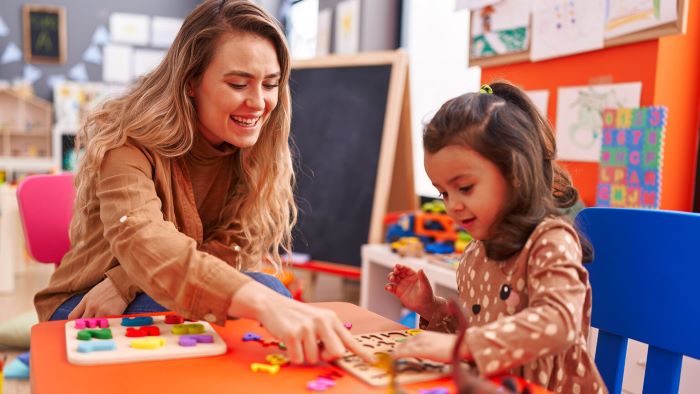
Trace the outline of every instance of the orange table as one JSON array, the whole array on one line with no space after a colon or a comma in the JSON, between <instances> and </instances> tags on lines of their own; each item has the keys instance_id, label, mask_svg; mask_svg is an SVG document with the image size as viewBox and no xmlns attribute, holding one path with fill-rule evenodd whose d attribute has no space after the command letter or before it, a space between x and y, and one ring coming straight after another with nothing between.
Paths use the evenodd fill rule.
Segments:
<instances>
[{"instance_id":1,"label":"orange table","mask_svg":"<svg viewBox=\"0 0 700 394\"><path fill-rule=\"evenodd\" d=\"M264 347L258 342L242 342L242 336L249 331L264 334L264 330L256 321L242 319L228 321L225 327L213 326L228 345L227 354L211 357L121 364L86 366L68 364L65 346L65 321L46 322L33 326L31 336L31 352L30 375L32 393L40 394L79 393L144 393L153 394L163 392L174 394L242 392L253 390L258 393L310 393L305 385L320 374L333 370L341 371L345 377L336 380L337 386L325 391L329 394L354 393L387 393L386 388L373 388L334 366L325 363L315 366L286 366L276 375L250 372L250 364L254 362L265 362L265 355L280 352L276 347ZM313 305L335 311L343 321L352 323L351 333L355 334L402 329L406 327L350 303L330 302ZM454 386L448 377L437 381L402 386L414 393L420 388L448 387L453 392Z\"/></svg>"}]
</instances>

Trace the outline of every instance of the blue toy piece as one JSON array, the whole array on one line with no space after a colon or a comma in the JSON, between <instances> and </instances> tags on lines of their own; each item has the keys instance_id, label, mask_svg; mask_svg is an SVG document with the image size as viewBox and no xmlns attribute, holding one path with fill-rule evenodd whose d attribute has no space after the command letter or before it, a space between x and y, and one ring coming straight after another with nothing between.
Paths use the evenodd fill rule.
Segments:
<instances>
[{"instance_id":1,"label":"blue toy piece","mask_svg":"<svg viewBox=\"0 0 700 394\"><path fill-rule=\"evenodd\" d=\"M149 316L141 316L139 317L128 317L122 318L121 325L128 327L136 327L153 325L153 318Z\"/></svg>"},{"instance_id":2,"label":"blue toy piece","mask_svg":"<svg viewBox=\"0 0 700 394\"><path fill-rule=\"evenodd\" d=\"M91 341L80 343L78 346L77 351L81 353L86 353L100 351L111 351L116 349L116 344L114 340L91 340Z\"/></svg>"},{"instance_id":3,"label":"blue toy piece","mask_svg":"<svg viewBox=\"0 0 700 394\"><path fill-rule=\"evenodd\" d=\"M442 254L448 254L454 252L454 243L439 243L430 243L425 245L425 253Z\"/></svg>"},{"instance_id":4,"label":"blue toy piece","mask_svg":"<svg viewBox=\"0 0 700 394\"><path fill-rule=\"evenodd\" d=\"M416 236L414 229L415 216L412 214L405 214L400 216L396 223L390 226L387 230L386 238L386 242L390 243L398 241L402 237L407 237Z\"/></svg>"},{"instance_id":5,"label":"blue toy piece","mask_svg":"<svg viewBox=\"0 0 700 394\"><path fill-rule=\"evenodd\" d=\"M19 359L15 359L8 364L3 367L2 376L6 379L28 380L30 371L29 366L24 363Z\"/></svg>"},{"instance_id":6,"label":"blue toy piece","mask_svg":"<svg viewBox=\"0 0 700 394\"><path fill-rule=\"evenodd\" d=\"M19 360L29 367L30 365L30 352L24 352L26 353L19 354L17 357L18 361Z\"/></svg>"},{"instance_id":7,"label":"blue toy piece","mask_svg":"<svg viewBox=\"0 0 700 394\"><path fill-rule=\"evenodd\" d=\"M697 311L697 280L700 276L700 249L697 244L700 231L700 214L681 212L615 208L586 208L578 214L576 222L594 246L594 262L584 265L588 268L593 292L592 325L600 330L594 359L611 394L621 392L628 338L649 344L643 393L677 393L679 389L680 373L683 355L700 359L700 315Z\"/></svg>"}]
</instances>

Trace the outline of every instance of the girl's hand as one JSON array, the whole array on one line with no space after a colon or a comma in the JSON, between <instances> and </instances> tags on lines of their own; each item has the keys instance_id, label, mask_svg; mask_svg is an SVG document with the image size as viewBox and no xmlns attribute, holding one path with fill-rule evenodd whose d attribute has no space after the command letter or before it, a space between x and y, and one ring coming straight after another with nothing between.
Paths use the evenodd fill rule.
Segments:
<instances>
[{"instance_id":1,"label":"girl's hand","mask_svg":"<svg viewBox=\"0 0 700 394\"><path fill-rule=\"evenodd\" d=\"M110 316L121 315L128 305L121 296L109 277L103 280L89 291L85 295L80 302L68 316L68 319L87 318Z\"/></svg>"},{"instance_id":2,"label":"girl's hand","mask_svg":"<svg viewBox=\"0 0 700 394\"><path fill-rule=\"evenodd\" d=\"M316 363L320 360L332 360L343 356L347 349L356 354L368 362L373 363L373 356L358 343L344 326L336 314L332 311L311 306L283 296L256 282L249 282L240 288L234 295L229 311L229 315L251 318L261 322L270 334L285 343L290 361L298 365L305 361L309 363Z\"/></svg>"},{"instance_id":3,"label":"girl's hand","mask_svg":"<svg viewBox=\"0 0 700 394\"><path fill-rule=\"evenodd\" d=\"M385 290L397 296L401 302L403 306L416 312L420 315L429 318L432 310L434 309L435 299L432 288L423 270L418 270L417 272L410 268L399 264L396 264L388 276L389 283L385 285Z\"/></svg>"},{"instance_id":4,"label":"girl's hand","mask_svg":"<svg viewBox=\"0 0 700 394\"><path fill-rule=\"evenodd\" d=\"M456 336L452 334L448 334L429 331L422 331L421 333L409 339L404 343L397 346L392 355L395 358L415 357L420 358L425 358L436 361L447 363L452 361L453 350L456 342Z\"/></svg>"}]
</instances>

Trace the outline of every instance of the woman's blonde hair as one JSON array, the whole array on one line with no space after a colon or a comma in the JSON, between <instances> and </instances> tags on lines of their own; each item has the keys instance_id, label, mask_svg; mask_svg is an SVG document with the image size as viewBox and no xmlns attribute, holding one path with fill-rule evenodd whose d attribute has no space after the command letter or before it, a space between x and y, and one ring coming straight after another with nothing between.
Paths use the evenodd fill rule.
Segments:
<instances>
[{"instance_id":1,"label":"woman's blonde hair","mask_svg":"<svg viewBox=\"0 0 700 394\"><path fill-rule=\"evenodd\" d=\"M278 103L263 126L257 144L237 154L239 178L221 215L219 230L233 231L234 238L241 248L238 269L256 268L262 259L269 255L277 268L280 260L280 249L291 251L291 229L296 220L297 212L293 196L294 177L288 139L290 131L291 112L288 82L290 69L289 53L283 32L273 17L256 5L246 0L207 0L202 3L187 17L164 59L156 69L142 78L123 96L107 101L97 110L88 116L76 139L76 149L86 147L76 177L77 194L74 217L71 226L71 238L74 242L85 236L88 213L98 208L96 186L101 163L107 151L125 144L128 139L165 157L174 158L184 155L191 149L197 128L197 113L187 92L188 85L197 82L211 61L219 38L222 34L239 32L253 34L273 42L281 70Z\"/></svg>"}]
</instances>

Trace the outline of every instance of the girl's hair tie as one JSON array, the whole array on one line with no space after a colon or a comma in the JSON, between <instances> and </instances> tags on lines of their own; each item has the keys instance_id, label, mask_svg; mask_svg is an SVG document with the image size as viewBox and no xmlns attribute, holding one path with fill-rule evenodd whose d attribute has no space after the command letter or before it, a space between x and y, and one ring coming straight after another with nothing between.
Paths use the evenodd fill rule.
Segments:
<instances>
[{"instance_id":1,"label":"girl's hair tie","mask_svg":"<svg viewBox=\"0 0 700 394\"><path fill-rule=\"evenodd\" d=\"M493 90L492 89L488 84L483 84L479 90L479 93L493 94Z\"/></svg>"}]
</instances>

